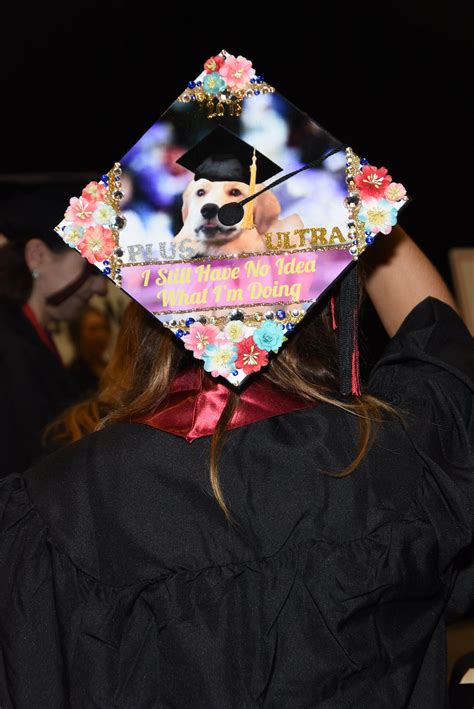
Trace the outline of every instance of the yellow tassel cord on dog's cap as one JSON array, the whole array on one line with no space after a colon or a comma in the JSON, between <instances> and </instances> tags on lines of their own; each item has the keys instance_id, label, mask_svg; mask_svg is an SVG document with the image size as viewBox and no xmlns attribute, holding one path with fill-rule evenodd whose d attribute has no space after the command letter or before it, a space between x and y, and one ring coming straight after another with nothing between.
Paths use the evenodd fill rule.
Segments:
<instances>
[{"instance_id":1,"label":"yellow tassel cord on dog's cap","mask_svg":"<svg viewBox=\"0 0 474 709\"><path fill-rule=\"evenodd\" d=\"M244 218L242 224L242 228L247 229L254 229L253 213L253 209L255 200L252 200L245 205L245 213ZM253 196L255 191L256 181L257 168L256 161L257 161L255 149L253 151L252 162L250 166L250 175L249 192L249 196Z\"/></svg>"}]
</instances>

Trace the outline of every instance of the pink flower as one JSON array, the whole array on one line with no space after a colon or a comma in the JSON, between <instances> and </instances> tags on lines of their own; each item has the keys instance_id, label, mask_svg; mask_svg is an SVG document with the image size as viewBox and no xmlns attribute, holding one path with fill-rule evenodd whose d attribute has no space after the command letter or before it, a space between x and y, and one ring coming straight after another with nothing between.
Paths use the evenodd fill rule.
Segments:
<instances>
[{"instance_id":1,"label":"pink flower","mask_svg":"<svg viewBox=\"0 0 474 709\"><path fill-rule=\"evenodd\" d=\"M204 68L208 74L219 70L224 63L225 59L221 54L216 56L211 56L204 64Z\"/></svg>"},{"instance_id":2,"label":"pink flower","mask_svg":"<svg viewBox=\"0 0 474 709\"><path fill-rule=\"evenodd\" d=\"M99 183L96 181L91 181L82 191L82 196L86 201L91 202L102 202L106 201L107 193L107 189L103 183Z\"/></svg>"},{"instance_id":3,"label":"pink flower","mask_svg":"<svg viewBox=\"0 0 474 709\"><path fill-rule=\"evenodd\" d=\"M354 178L354 180L360 192L361 199L375 198L379 199L385 197L385 192L392 179L385 167L377 168L370 165L364 165L361 173Z\"/></svg>"},{"instance_id":4,"label":"pink flower","mask_svg":"<svg viewBox=\"0 0 474 709\"><path fill-rule=\"evenodd\" d=\"M391 183L388 187L386 191L385 198L393 202L401 200L406 194L406 190L404 186L400 183Z\"/></svg>"},{"instance_id":5,"label":"pink flower","mask_svg":"<svg viewBox=\"0 0 474 709\"><path fill-rule=\"evenodd\" d=\"M85 233L83 239L77 243L76 247L80 252L82 256L92 263L102 261L110 257L115 246L115 240L111 230L99 225L88 227Z\"/></svg>"},{"instance_id":6,"label":"pink flower","mask_svg":"<svg viewBox=\"0 0 474 709\"><path fill-rule=\"evenodd\" d=\"M205 325L198 322L190 324L189 333L181 338L186 349L191 350L196 358L201 359L204 351L207 345L215 343L220 332L219 328L214 325Z\"/></svg>"},{"instance_id":7,"label":"pink flower","mask_svg":"<svg viewBox=\"0 0 474 709\"><path fill-rule=\"evenodd\" d=\"M230 54L223 65L219 69L219 73L226 81L228 88L237 88L243 86L255 75L255 71L252 67L252 62L240 55L236 57Z\"/></svg>"},{"instance_id":8,"label":"pink flower","mask_svg":"<svg viewBox=\"0 0 474 709\"><path fill-rule=\"evenodd\" d=\"M235 362L235 366L242 370L247 375L260 370L264 366L268 365L268 352L259 348L254 341L253 336L249 336L240 341L237 345L238 356Z\"/></svg>"},{"instance_id":9,"label":"pink flower","mask_svg":"<svg viewBox=\"0 0 474 709\"><path fill-rule=\"evenodd\" d=\"M96 208L95 202L89 202L83 197L77 198L73 196L70 200L70 204L65 213L65 219L83 226L90 226L94 224L94 221L92 215Z\"/></svg>"}]
</instances>

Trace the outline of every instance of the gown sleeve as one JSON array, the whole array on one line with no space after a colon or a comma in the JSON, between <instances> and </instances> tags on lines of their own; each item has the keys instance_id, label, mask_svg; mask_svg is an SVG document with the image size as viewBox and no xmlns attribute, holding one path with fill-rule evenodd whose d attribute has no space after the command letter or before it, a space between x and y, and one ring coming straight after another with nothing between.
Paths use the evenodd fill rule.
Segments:
<instances>
[{"instance_id":1,"label":"gown sleeve","mask_svg":"<svg viewBox=\"0 0 474 709\"><path fill-rule=\"evenodd\" d=\"M61 688L65 689L62 664L61 641L55 603L53 563L50 553L47 528L31 504L21 475L13 473L0 479L0 706L4 709L32 706L48 706L56 708L64 705L65 697Z\"/></svg>"},{"instance_id":2,"label":"gown sleeve","mask_svg":"<svg viewBox=\"0 0 474 709\"><path fill-rule=\"evenodd\" d=\"M450 485L455 485L464 502L463 516L459 521L465 532L465 539L471 540L459 552L445 616L447 623L466 617L474 617L474 341L461 317L447 304L431 296L417 304L407 316L369 375L369 392L395 405L404 417L403 425L413 445L426 466L441 483L440 492L446 479Z\"/></svg>"}]
</instances>

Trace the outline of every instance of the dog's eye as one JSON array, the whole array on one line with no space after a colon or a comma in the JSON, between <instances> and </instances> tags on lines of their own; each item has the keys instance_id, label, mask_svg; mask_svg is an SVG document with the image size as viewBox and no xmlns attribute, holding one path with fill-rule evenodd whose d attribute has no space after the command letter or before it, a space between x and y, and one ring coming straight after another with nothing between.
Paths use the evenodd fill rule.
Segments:
<instances>
[{"instance_id":1,"label":"dog's eye","mask_svg":"<svg viewBox=\"0 0 474 709\"><path fill-rule=\"evenodd\" d=\"M196 195L199 196L199 197L204 195L205 194L205 190L202 188L201 188L197 190Z\"/></svg>"},{"instance_id":2,"label":"dog's eye","mask_svg":"<svg viewBox=\"0 0 474 709\"><path fill-rule=\"evenodd\" d=\"M230 192L231 196L239 196L243 193L237 188L232 188Z\"/></svg>"}]
</instances>

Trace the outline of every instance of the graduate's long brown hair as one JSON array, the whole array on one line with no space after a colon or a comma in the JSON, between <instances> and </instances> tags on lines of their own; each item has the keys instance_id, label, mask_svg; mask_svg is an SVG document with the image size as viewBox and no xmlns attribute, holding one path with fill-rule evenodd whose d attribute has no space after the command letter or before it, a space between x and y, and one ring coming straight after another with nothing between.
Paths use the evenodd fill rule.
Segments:
<instances>
[{"instance_id":1,"label":"graduate's long brown hair","mask_svg":"<svg viewBox=\"0 0 474 709\"><path fill-rule=\"evenodd\" d=\"M132 301L126 310L114 354L104 372L98 396L70 409L47 429L46 439L59 443L76 441L88 433L118 422L128 422L153 412L167 395L170 383L175 374L195 361L191 352L187 351L171 332L164 328L141 306ZM401 413L387 403L365 392L359 397L339 397L339 391L337 330L334 331L330 298L315 306L310 314L301 322L281 349L277 357L270 358L269 365L257 375L265 377L285 391L294 393L314 403L325 402L338 407L357 417L359 428L359 449L352 463L341 471L324 473L338 477L350 475L358 466L368 451L384 413L399 417ZM216 499L230 524L235 523L221 491L217 463L226 435L225 429L239 404L239 393L231 389L227 403L217 424L211 440L209 461L211 486ZM334 290L334 309L337 314L339 288ZM360 281L359 301L363 298L363 272Z\"/></svg>"}]
</instances>

